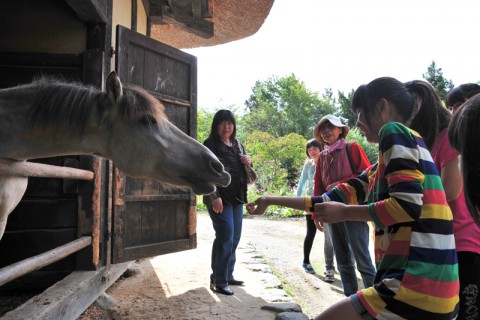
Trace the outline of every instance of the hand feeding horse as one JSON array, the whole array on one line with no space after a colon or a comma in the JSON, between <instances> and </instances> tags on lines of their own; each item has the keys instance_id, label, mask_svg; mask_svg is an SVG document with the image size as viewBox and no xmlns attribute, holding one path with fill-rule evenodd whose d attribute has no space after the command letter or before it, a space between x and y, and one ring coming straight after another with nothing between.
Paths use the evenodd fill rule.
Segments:
<instances>
[{"instance_id":1,"label":"hand feeding horse","mask_svg":"<svg viewBox=\"0 0 480 320\"><path fill-rule=\"evenodd\" d=\"M162 104L144 90L136 86L122 84L113 71L106 80L106 92L80 84L67 83L43 78L26 85L0 90L0 159L23 161L30 159L68 155L96 155L112 160L116 167L131 177L152 179L179 186L189 187L197 194L207 194L215 191L215 185L227 186L230 181L230 176L212 152L201 144L184 133L167 120ZM0 174L0 240L4 232L8 216L22 198L27 186L28 177Z\"/></svg>"}]
</instances>

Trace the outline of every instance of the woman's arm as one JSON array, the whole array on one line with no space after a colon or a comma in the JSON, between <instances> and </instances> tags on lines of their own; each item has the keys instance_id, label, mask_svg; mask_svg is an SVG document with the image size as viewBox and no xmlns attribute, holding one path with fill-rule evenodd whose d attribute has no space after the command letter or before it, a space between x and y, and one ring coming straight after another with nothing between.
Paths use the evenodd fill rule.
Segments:
<instances>
[{"instance_id":1,"label":"woman's arm","mask_svg":"<svg viewBox=\"0 0 480 320\"><path fill-rule=\"evenodd\" d=\"M263 196L252 202L248 203L246 206L248 212L252 215L262 215L270 205L274 205L286 207L299 210L306 210L306 200L312 197L281 197L267 196Z\"/></svg>"},{"instance_id":2,"label":"woman's arm","mask_svg":"<svg viewBox=\"0 0 480 320\"><path fill-rule=\"evenodd\" d=\"M321 176L320 159L318 159L317 162L315 170L314 178L314 182L313 195L315 196L319 196L321 195L326 191L323 185L321 180Z\"/></svg>"},{"instance_id":3,"label":"woman's arm","mask_svg":"<svg viewBox=\"0 0 480 320\"><path fill-rule=\"evenodd\" d=\"M384 125L380 131L379 136L379 160L377 173L382 172L382 176L377 177L380 184L382 179L388 185L380 186L384 193L377 202L370 204L369 207L372 218L377 226L385 227L395 224L415 221L420 218L424 202L424 186L425 176L421 169L422 166L435 166L431 159L430 154L423 148L419 147L417 140L412 132L401 123L391 122Z\"/></svg>"},{"instance_id":4,"label":"woman's arm","mask_svg":"<svg viewBox=\"0 0 480 320\"><path fill-rule=\"evenodd\" d=\"M441 169L441 180L444 187L445 192L447 201L451 201L457 199L460 194L462 190L463 183L463 179L458 165L459 163L459 157L457 156L450 161L444 166Z\"/></svg>"},{"instance_id":5,"label":"woman's arm","mask_svg":"<svg viewBox=\"0 0 480 320\"><path fill-rule=\"evenodd\" d=\"M371 165L371 164L364 150L358 143L354 142L351 145L351 154L353 162L355 165L357 170L355 172L357 175L361 173Z\"/></svg>"},{"instance_id":6,"label":"woman's arm","mask_svg":"<svg viewBox=\"0 0 480 320\"><path fill-rule=\"evenodd\" d=\"M368 205L346 205L342 203L338 202L326 202L315 204L315 220L328 223L335 223L345 221L372 221L371 217L369 213Z\"/></svg>"},{"instance_id":7,"label":"woman's arm","mask_svg":"<svg viewBox=\"0 0 480 320\"><path fill-rule=\"evenodd\" d=\"M306 162L305 162L302 170L296 194L297 197L302 195L303 192L305 188L308 177L307 170L308 170Z\"/></svg>"}]
</instances>

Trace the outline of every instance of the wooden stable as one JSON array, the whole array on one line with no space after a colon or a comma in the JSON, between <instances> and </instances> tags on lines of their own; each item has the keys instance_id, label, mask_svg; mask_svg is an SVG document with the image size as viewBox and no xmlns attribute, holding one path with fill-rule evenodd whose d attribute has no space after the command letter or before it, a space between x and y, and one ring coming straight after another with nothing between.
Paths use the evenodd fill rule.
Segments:
<instances>
[{"instance_id":1,"label":"wooden stable","mask_svg":"<svg viewBox=\"0 0 480 320\"><path fill-rule=\"evenodd\" d=\"M0 2L0 89L28 82L41 75L60 77L66 80L80 82L102 88L104 80L111 70L115 70L122 81L142 87L162 102L170 121L191 137L196 138L197 124L197 63L196 58L172 46L160 42L150 37L152 32L172 45L193 43L197 46L219 44L248 36L258 30L273 4L273 0L257 1L257 12L251 5L254 1L237 2L206 0L17 0ZM50 319L76 319L125 269L131 260L196 248L196 196L191 192L166 186L161 183L127 177L109 161L93 156L68 156L31 160L44 164L81 169L93 172L94 180L81 180L66 178L31 177L24 198L9 217L6 231L0 242L0 271L12 269L22 260L43 260L42 254L60 248L70 254L49 265L38 264L34 271L14 280L9 278L0 287L0 294L35 289L41 290L50 287L45 294L64 293L57 303L52 303L49 296L35 298L37 305L49 305L48 309L38 310L31 306L24 306L4 317L13 319L19 316ZM247 20L244 13L245 23L224 27L220 25L222 19L236 17L235 12L226 9L248 10L254 13L254 20ZM215 11L215 2L219 10Z\"/></svg>"},{"instance_id":2,"label":"wooden stable","mask_svg":"<svg viewBox=\"0 0 480 320\"><path fill-rule=\"evenodd\" d=\"M127 267L122 262L196 247L195 194L166 187L161 183L129 178L115 168L111 162L94 156L68 156L43 159L36 159L32 161L64 167L80 168L95 173L92 181L55 178L29 178L29 185L23 200L9 217L5 234L0 243L0 268L7 268L13 264L89 236L92 240L83 249L56 262L6 284L0 287L1 292L37 289L42 290L67 277L78 277L79 272L93 279L85 289L87 300L76 296L57 306L67 318L74 318L93 302L103 289L120 275L117 266ZM164 103L170 120L189 136L196 137L196 58L172 47L160 43L131 29L133 24L146 34L147 23L142 1L134 2L138 5L133 12L132 1L19 0L0 3L0 29L2 33L0 44L0 87L4 88L28 82L39 75L52 75L101 87L107 74L115 68L122 81L142 86ZM58 314L53 310L48 310L49 315Z\"/></svg>"}]
</instances>

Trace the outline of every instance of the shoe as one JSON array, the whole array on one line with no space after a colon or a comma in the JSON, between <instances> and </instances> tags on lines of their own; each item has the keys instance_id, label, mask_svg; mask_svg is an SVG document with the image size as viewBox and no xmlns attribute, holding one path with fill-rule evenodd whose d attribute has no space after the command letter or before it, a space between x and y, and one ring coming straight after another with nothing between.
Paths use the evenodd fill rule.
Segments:
<instances>
[{"instance_id":1,"label":"shoe","mask_svg":"<svg viewBox=\"0 0 480 320\"><path fill-rule=\"evenodd\" d=\"M227 283L230 285L234 285L241 286L244 284L244 281L233 279L230 280L229 279Z\"/></svg>"},{"instance_id":2,"label":"shoe","mask_svg":"<svg viewBox=\"0 0 480 320\"><path fill-rule=\"evenodd\" d=\"M227 286L229 285L220 286L216 286L212 283L210 283L210 289L215 292L218 293L220 293L226 295L234 295L234 292Z\"/></svg>"},{"instance_id":3,"label":"shoe","mask_svg":"<svg viewBox=\"0 0 480 320\"><path fill-rule=\"evenodd\" d=\"M333 271L334 274L338 274L339 273L335 270L334 266L333 268L325 268L323 273L325 274L323 275L327 275L327 273L329 270Z\"/></svg>"},{"instance_id":4,"label":"shoe","mask_svg":"<svg viewBox=\"0 0 480 320\"><path fill-rule=\"evenodd\" d=\"M312 266L310 265L312 264L302 263L302 266L305 272L310 274L314 274L316 273Z\"/></svg>"},{"instance_id":5,"label":"shoe","mask_svg":"<svg viewBox=\"0 0 480 320\"><path fill-rule=\"evenodd\" d=\"M324 281L326 282L330 282L331 283L335 281L334 274L335 276L335 273L333 269L327 269L325 273L325 277Z\"/></svg>"}]
</instances>

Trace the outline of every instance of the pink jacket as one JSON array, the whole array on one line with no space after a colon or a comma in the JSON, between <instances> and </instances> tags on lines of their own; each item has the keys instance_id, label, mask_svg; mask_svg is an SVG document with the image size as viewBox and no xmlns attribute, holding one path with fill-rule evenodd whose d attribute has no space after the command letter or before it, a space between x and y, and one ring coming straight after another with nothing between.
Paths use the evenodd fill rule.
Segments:
<instances>
[{"instance_id":1,"label":"pink jacket","mask_svg":"<svg viewBox=\"0 0 480 320\"><path fill-rule=\"evenodd\" d=\"M356 169L354 173L347 154L347 142L344 138L338 140L334 145L328 146L321 152L319 156L315 174L314 195L317 196L321 195L327 191L327 187L333 183L341 183L345 182L349 179L356 176L365 170L371 164L363 149L355 142L351 143L351 160Z\"/></svg>"}]
</instances>

